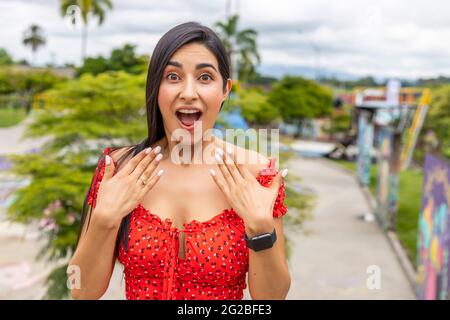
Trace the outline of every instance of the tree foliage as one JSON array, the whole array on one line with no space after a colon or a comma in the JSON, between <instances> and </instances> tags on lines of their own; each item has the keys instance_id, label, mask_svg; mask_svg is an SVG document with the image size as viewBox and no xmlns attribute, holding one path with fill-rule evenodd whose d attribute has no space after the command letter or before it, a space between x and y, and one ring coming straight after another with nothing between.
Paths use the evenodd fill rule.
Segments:
<instances>
[{"instance_id":1,"label":"tree foliage","mask_svg":"<svg viewBox=\"0 0 450 320\"><path fill-rule=\"evenodd\" d=\"M238 102L237 102L241 109L244 118L250 126L267 125L279 118L279 113L277 109L272 105L268 103L268 99L267 95L260 90L256 89L251 89L241 90L239 97Z\"/></svg>"},{"instance_id":2,"label":"tree foliage","mask_svg":"<svg viewBox=\"0 0 450 320\"><path fill-rule=\"evenodd\" d=\"M329 90L312 81L299 77L287 76L275 84L272 90L269 94L268 102L274 106L280 113L283 119L288 123L293 123L300 120L316 118L331 114L332 108L332 95Z\"/></svg>"},{"instance_id":3,"label":"tree foliage","mask_svg":"<svg viewBox=\"0 0 450 320\"><path fill-rule=\"evenodd\" d=\"M3 107L23 108L28 112L30 111L32 102L36 95L56 85L57 83L64 82L66 79L53 73L51 70L33 70L20 68L13 66L0 68L0 102Z\"/></svg>"},{"instance_id":4,"label":"tree foliage","mask_svg":"<svg viewBox=\"0 0 450 320\"><path fill-rule=\"evenodd\" d=\"M41 257L53 261L68 256L73 252L79 228L83 202L96 164L100 155L99 151L106 146L114 146L135 143L146 135L144 100L145 76L133 76L123 72L100 74L95 77L91 75L84 75L80 78L63 83L45 93L45 108L37 113L34 120L27 129L26 136L50 138L38 153L12 156L13 172L20 177L26 179L29 183L17 191L8 210L8 215L11 220L25 223L44 222L44 229L42 235L46 241L46 246L42 249ZM66 275L59 264L49 276L47 298L62 298L67 296Z\"/></svg>"},{"instance_id":5,"label":"tree foliage","mask_svg":"<svg viewBox=\"0 0 450 320\"><path fill-rule=\"evenodd\" d=\"M136 55L135 51L136 45L126 44L123 47L114 49L113 50L108 58L102 56L94 57L89 57L85 59L83 65L77 70L77 74L80 75L85 73L89 73L96 75L108 71L117 71L121 70L133 74L139 74L145 72L148 66L149 61L149 57L145 55L140 56Z\"/></svg>"},{"instance_id":6,"label":"tree foliage","mask_svg":"<svg viewBox=\"0 0 450 320\"><path fill-rule=\"evenodd\" d=\"M446 85L440 87L432 92L432 94L429 112L427 116L425 124L425 128L433 130L436 134L439 141L440 147L442 154L450 158L450 85Z\"/></svg>"},{"instance_id":7,"label":"tree foliage","mask_svg":"<svg viewBox=\"0 0 450 320\"><path fill-rule=\"evenodd\" d=\"M0 67L3 66L5 66L13 64L13 60L12 58L6 50L2 48L0 48Z\"/></svg>"}]
</instances>

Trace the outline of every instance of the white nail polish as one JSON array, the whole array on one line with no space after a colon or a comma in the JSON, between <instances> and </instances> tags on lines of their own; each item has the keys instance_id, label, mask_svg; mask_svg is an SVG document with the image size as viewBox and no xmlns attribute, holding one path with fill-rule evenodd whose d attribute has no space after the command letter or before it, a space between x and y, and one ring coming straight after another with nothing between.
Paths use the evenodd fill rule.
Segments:
<instances>
[{"instance_id":1,"label":"white nail polish","mask_svg":"<svg viewBox=\"0 0 450 320\"><path fill-rule=\"evenodd\" d=\"M161 176L163 174L164 170L162 169L158 171L160 172L157 173L158 176Z\"/></svg>"},{"instance_id":2,"label":"white nail polish","mask_svg":"<svg viewBox=\"0 0 450 320\"><path fill-rule=\"evenodd\" d=\"M222 149L216 149L216 152L220 155L218 156L223 156L223 154L224 154Z\"/></svg>"},{"instance_id":3,"label":"white nail polish","mask_svg":"<svg viewBox=\"0 0 450 320\"><path fill-rule=\"evenodd\" d=\"M223 162L221 156L218 156L220 155L216 153L215 155L216 161L220 163Z\"/></svg>"},{"instance_id":4,"label":"white nail polish","mask_svg":"<svg viewBox=\"0 0 450 320\"><path fill-rule=\"evenodd\" d=\"M146 149L145 152L147 154L149 154L151 152L152 148L150 147Z\"/></svg>"},{"instance_id":5,"label":"white nail polish","mask_svg":"<svg viewBox=\"0 0 450 320\"><path fill-rule=\"evenodd\" d=\"M105 164L108 165L111 163L111 159L110 156L106 155L105 158Z\"/></svg>"},{"instance_id":6,"label":"white nail polish","mask_svg":"<svg viewBox=\"0 0 450 320\"><path fill-rule=\"evenodd\" d=\"M210 169L210 172L212 176L216 176L216 174L214 170L212 169Z\"/></svg>"},{"instance_id":7,"label":"white nail polish","mask_svg":"<svg viewBox=\"0 0 450 320\"><path fill-rule=\"evenodd\" d=\"M161 151L161 147L159 146L157 146L154 150L155 153L159 153Z\"/></svg>"},{"instance_id":8,"label":"white nail polish","mask_svg":"<svg viewBox=\"0 0 450 320\"><path fill-rule=\"evenodd\" d=\"M155 159L156 161L160 161L162 159L163 155L162 154L158 154Z\"/></svg>"},{"instance_id":9,"label":"white nail polish","mask_svg":"<svg viewBox=\"0 0 450 320\"><path fill-rule=\"evenodd\" d=\"M284 169L284 171L283 169L281 173L282 177L285 177L287 175L288 171L288 169Z\"/></svg>"}]
</instances>

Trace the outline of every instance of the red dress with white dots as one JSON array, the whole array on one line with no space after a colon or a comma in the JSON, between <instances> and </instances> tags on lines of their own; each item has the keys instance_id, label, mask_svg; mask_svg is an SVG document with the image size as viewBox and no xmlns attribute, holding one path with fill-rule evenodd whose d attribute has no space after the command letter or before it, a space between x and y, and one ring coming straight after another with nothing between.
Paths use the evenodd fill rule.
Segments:
<instances>
[{"instance_id":1,"label":"red dress with white dots","mask_svg":"<svg viewBox=\"0 0 450 320\"><path fill-rule=\"evenodd\" d=\"M150 299L158 300L163 299L211 299L230 300L243 298L243 291L246 287L246 275L249 265L249 252L244 239L245 230L243 221L232 208L224 210L207 221L201 222L194 220L183 224L182 230L172 226L173 221L168 218L164 220L139 204L131 213L128 250L120 245L118 259L123 264L126 284L126 298L139 300ZM100 161L97 166L88 199L90 205L95 206L97 191L103 176L104 168L104 161ZM271 159L267 167L261 170L256 178L262 186L268 186L277 172L274 166L276 159ZM280 217L287 213L288 209L283 203L285 196L284 180L274 204L273 217ZM185 258L180 258L178 254L180 232L185 232ZM103 150L104 155L109 154L111 147Z\"/></svg>"}]
</instances>

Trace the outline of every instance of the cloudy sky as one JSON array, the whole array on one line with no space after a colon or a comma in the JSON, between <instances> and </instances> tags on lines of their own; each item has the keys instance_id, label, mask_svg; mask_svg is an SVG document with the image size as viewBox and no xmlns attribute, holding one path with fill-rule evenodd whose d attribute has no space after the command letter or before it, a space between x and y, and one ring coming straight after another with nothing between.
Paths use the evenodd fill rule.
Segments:
<instances>
[{"instance_id":1,"label":"cloudy sky","mask_svg":"<svg viewBox=\"0 0 450 320\"><path fill-rule=\"evenodd\" d=\"M450 2L446 0L348 0L342 1L320 0L234 0L231 5L234 12L240 12L240 28L252 27L259 32L258 43L262 59L262 64L267 70L277 68L284 70L300 68L318 68L320 72L352 74L356 76L399 77L405 78L428 77L443 75L450 76ZM89 27L88 55L108 54L112 48L128 43L137 44L137 52L150 54L159 38L170 28L182 22L195 21L211 26L218 20L223 20L226 15L226 0L113 0L114 10L107 14L105 23L100 28L94 20ZM31 61L31 51L22 45L23 32L33 22L43 27L48 44L37 53L37 64L43 64L52 61L59 65L67 62L80 63L81 30L72 27L59 13L58 0L0 0L0 46L8 50L16 60L24 58Z\"/></svg>"}]
</instances>

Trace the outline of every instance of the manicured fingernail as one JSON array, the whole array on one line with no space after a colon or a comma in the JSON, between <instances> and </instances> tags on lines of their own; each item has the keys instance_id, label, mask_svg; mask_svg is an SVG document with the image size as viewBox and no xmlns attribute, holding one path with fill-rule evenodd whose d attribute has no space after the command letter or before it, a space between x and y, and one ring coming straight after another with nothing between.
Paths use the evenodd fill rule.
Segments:
<instances>
[{"instance_id":1,"label":"manicured fingernail","mask_svg":"<svg viewBox=\"0 0 450 320\"><path fill-rule=\"evenodd\" d=\"M158 171L160 172L157 173L158 176L161 176L163 174L164 170L162 169Z\"/></svg>"},{"instance_id":2,"label":"manicured fingernail","mask_svg":"<svg viewBox=\"0 0 450 320\"><path fill-rule=\"evenodd\" d=\"M216 161L220 163L222 162L222 159L220 155L216 153L215 156Z\"/></svg>"},{"instance_id":3,"label":"manicured fingernail","mask_svg":"<svg viewBox=\"0 0 450 320\"><path fill-rule=\"evenodd\" d=\"M288 169L284 169L284 171L283 169L281 173L282 177L285 177L287 175L288 171Z\"/></svg>"},{"instance_id":4,"label":"manicured fingernail","mask_svg":"<svg viewBox=\"0 0 450 320\"><path fill-rule=\"evenodd\" d=\"M223 150L221 149L216 149L216 153L217 152L219 156L223 156Z\"/></svg>"},{"instance_id":5,"label":"manicured fingernail","mask_svg":"<svg viewBox=\"0 0 450 320\"><path fill-rule=\"evenodd\" d=\"M227 149L226 151L231 157L233 154L233 150L231 149Z\"/></svg>"},{"instance_id":6,"label":"manicured fingernail","mask_svg":"<svg viewBox=\"0 0 450 320\"><path fill-rule=\"evenodd\" d=\"M157 146L154 150L154 151L156 154L160 152L161 151L161 147L159 146Z\"/></svg>"},{"instance_id":7,"label":"manicured fingernail","mask_svg":"<svg viewBox=\"0 0 450 320\"><path fill-rule=\"evenodd\" d=\"M108 165L111 163L111 159L110 156L106 155L105 158L105 164Z\"/></svg>"},{"instance_id":8,"label":"manicured fingernail","mask_svg":"<svg viewBox=\"0 0 450 320\"><path fill-rule=\"evenodd\" d=\"M212 169L210 169L210 172L212 176L216 176L216 174L214 170Z\"/></svg>"},{"instance_id":9,"label":"manicured fingernail","mask_svg":"<svg viewBox=\"0 0 450 320\"><path fill-rule=\"evenodd\" d=\"M147 154L149 154L151 152L152 148L150 147L146 149L145 152Z\"/></svg>"},{"instance_id":10,"label":"manicured fingernail","mask_svg":"<svg viewBox=\"0 0 450 320\"><path fill-rule=\"evenodd\" d=\"M155 159L157 160L155 161L160 161L162 159L163 155L162 154L158 154Z\"/></svg>"}]
</instances>

